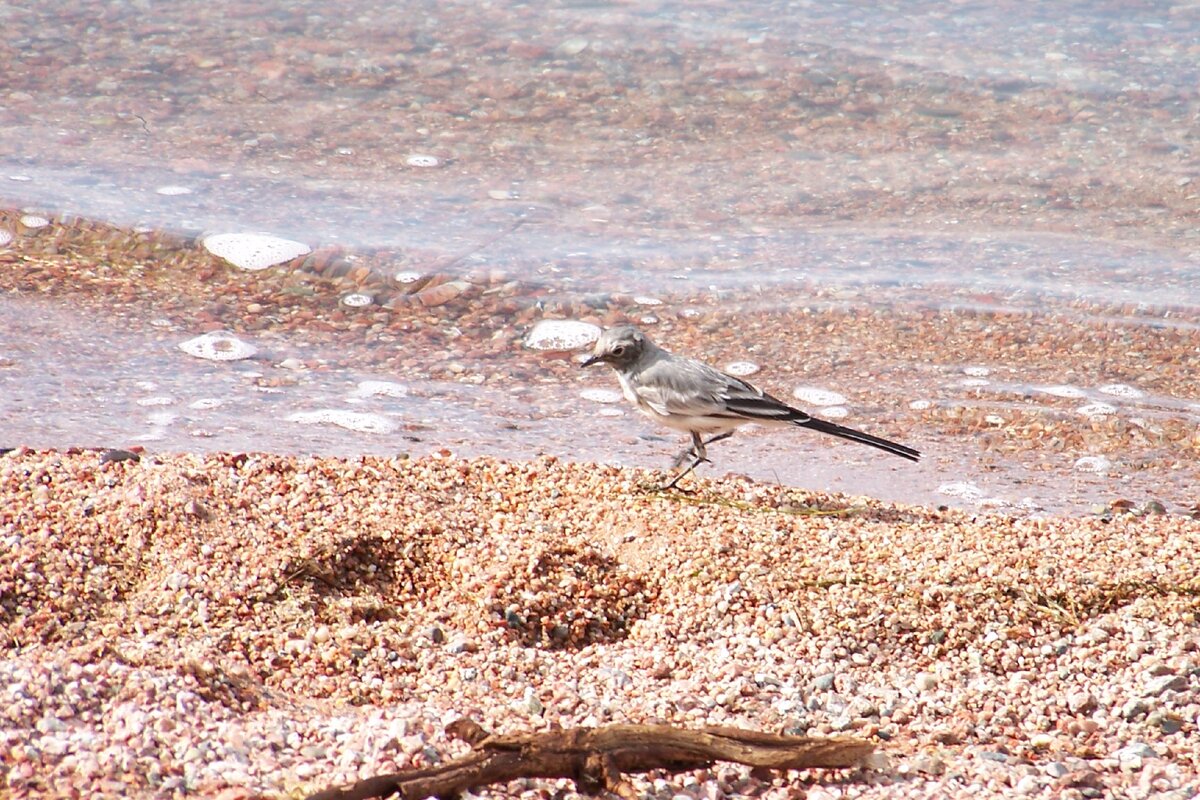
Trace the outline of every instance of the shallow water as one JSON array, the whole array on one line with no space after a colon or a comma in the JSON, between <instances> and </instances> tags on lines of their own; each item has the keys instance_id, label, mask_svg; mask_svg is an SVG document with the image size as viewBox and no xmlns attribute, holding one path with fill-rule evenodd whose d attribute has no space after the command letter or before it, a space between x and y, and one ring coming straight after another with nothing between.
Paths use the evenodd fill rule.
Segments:
<instances>
[{"instance_id":1,"label":"shallow water","mask_svg":"<svg viewBox=\"0 0 1200 800\"><path fill-rule=\"evenodd\" d=\"M1133 348L1152 331L1195 332L1200 321L1200 251L1194 227L1200 164L1189 144L1200 80L1200 15L1190 6L1066 3L1045 11L1022 4L911 4L877 8L848 3L455 4L189 2L121 5L75 0L64 5L0 8L6 34L0 57L8 92L0 101L0 204L44 214L52 224L0 246L0 256L32 252L26 244L82 218L188 234L261 231L371 259L391 292L403 291L402 273L496 274L523 287L549 316L560 306L603 309L607 297L626 296L625 315L650 327L735 307L752 330L801 309L1016 314L1065 329L1104 326L1129 331ZM613 387L607 374L535 383L520 389L415 369L403 375L366 368L343 350L377 344L318 344L294 326L256 334L256 357L228 363L198 361L177 346L208 329L165 321L153 332L78 314L69 296L48 300L25 291L0 299L0 413L6 445L144 445L150 448L362 452L450 450L524 457L539 453L662 467L679 442L653 433L619 404L595 403L580 391ZM986 463L967 438L909 419L931 462L909 471L797 435L783 439L749 433L723 445L720 470L925 502L1068 510L1165 485L1183 487L1195 471L1096 470L1089 447L1060 453L1049 471L1037 452ZM1132 381L1128 365L1056 372L1052 353L1030 371L971 374L946 365L873 364L869 381L891 392L892 407L855 408L854 386L768 372L754 380L850 393L849 421L958 408L998 417L1079 414L1046 387L1067 386L1077 407L1105 403L1135 427L1200 423L1194 390L1113 395L1102 387ZM758 358L759 342L736 326L711 330L702 352L736 341L728 361ZM237 328L245 312L192 299L184 307ZM350 306L346 289L304 285L318 307ZM962 368L998 369L1006 357L983 349L962 353ZM507 362L457 356L461 369L484 376L509 370ZM363 381L399 382L407 394L363 395ZM1147 458L1170 460L1171 445L1154 441ZM523 336L533 319L496 321Z\"/></svg>"}]
</instances>

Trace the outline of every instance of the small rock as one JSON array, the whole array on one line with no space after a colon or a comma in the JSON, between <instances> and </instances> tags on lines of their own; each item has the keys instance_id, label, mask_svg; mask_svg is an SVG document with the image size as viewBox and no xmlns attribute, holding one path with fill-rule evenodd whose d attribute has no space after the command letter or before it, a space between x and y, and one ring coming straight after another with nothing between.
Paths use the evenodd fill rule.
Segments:
<instances>
[{"instance_id":1,"label":"small rock","mask_svg":"<svg viewBox=\"0 0 1200 800\"><path fill-rule=\"evenodd\" d=\"M436 626L430 626L425 630L425 634L428 639L435 644L441 644L446 641L446 637L441 628L435 625Z\"/></svg>"},{"instance_id":2,"label":"small rock","mask_svg":"<svg viewBox=\"0 0 1200 800\"><path fill-rule=\"evenodd\" d=\"M940 758L936 756L923 754L915 757L909 762L912 770L920 773L932 775L940 775L945 772L946 766L944 761Z\"/></svg>"},{"instance_id":3,"label":"small rock","mask_svg":"<svg viewBox=\"0 0 1200 800\"><path fill-rule=\"evenodd\" d=\"M465 637L457 637L447 648L450 653L458 654L461 653L472 653L478 651L478 645L470 639Z\"/></svg>"},{"instance_id":4,"label":"small rock","mask_svg":"<svg viewBox=\"0 0 1200 800\"><path fill-rule=\"evenodd\" d=\"M1016 793L1022 795L1028 795L1033 794L1039 791L1041 787L1041 783L1037 776L1033 775L1026 775L1019 779L1014 787Z\"/></svg>"},{"instance_id":5,"label":"small rock","mask_svg":"<svg viewBox=\"0 0 1200 800\"><path fill-rule=\"evenodd\" d=\"M1162 694L1167 691L1182 691L1187 688L1187 681L1186 677L1179 675L1172 675L1168 674L1154 677L1147 681L1142 692L1142 697L1154 697Z\"/></svg>"},{"instance_id":6,"label":"small rock","mask_svg":"<svg viewBox=\"0 0 1200 800\"><path fill-rule=\"evenodd\" d=\"M833 688L836 677L834 673L828 673L818 677L813 682L813 687L815 691L828 691Z\"/></svg>"},{"instance_id":7,"label":"small rock","mask_svg":"<svg viewBox=\"0 0 1200 800\"><path fill-rule=\"evenodd\" d=\"M1155 758L1159 755L1152 747L1145 743L1141 742L1135 742L1113 752L1112 757L1117 759L1122 764L1136 765L1140 763L1142 759L1149 758Z\"/></svg>"},{"instance_id":8,"label":"small rock","mask_svg":"<svg viewBox=\"0 0 1200 800\"><path fill-rule=\"evenodd\" d=\"M1089 692L1083 691L1069 694L1067 698L1067 704L1068 708L1072 713L1079 714L1087 714L1092 712L1098 707L1098 703L1095 697Z\"/></svg>"},{"instance_id":9,"label":"small rock","mask_svg":"<svg viewBox=\"0 0 1200 800\"><path fill-rule=\"evenodd\" d=\"M929 691L935 688L938 684L937 678L931 674L927 673L921 673L917 675L915 683L917 689L921 691Z\"/></svg>"},{"instance_id":10,"label":"small rock","mask_svg":"<svg viewBox=\"0 0 1200 800\"><path fill-rule=\"evenodd\" d=\"M1069 769L1061 762L1049 762L1042 767L1044 773L1050 777L1056 779L1063 777L1069 773Z\"/></svg>"},{"instance_id":11,"label":"small rock","mask_svg":"<svg viewBox=\"0 0 1200 800\"><path fill-rule=\"evenodd\" d=\"M1150 714L1146 721L1148 725L1158 727L1163 733L1168 735L1176 733L1182 728L1182 721L1180 717L1165 711L1159 710Z\"/></svg>"},{"instance_id":12,"label":"small rock","mask_svg":"<svg viewBox=\"0 0 1200 800\"><path fill-rule=\"evenodd\" d=\"M1134 699L1125 703L1122 707L1120 712L1123 719L1127 721L1132 721L1147 713L1149 709L1148 705L1140 699Z\"/></svg>"}]
</instances>

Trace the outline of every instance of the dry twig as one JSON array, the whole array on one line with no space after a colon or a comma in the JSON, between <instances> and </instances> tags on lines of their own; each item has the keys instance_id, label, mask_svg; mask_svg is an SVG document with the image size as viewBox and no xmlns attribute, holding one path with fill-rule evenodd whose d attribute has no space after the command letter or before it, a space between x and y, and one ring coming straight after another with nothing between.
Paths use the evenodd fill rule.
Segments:
<instances>
[{"instance_id":1,"label":"dry twig","mask_svg":"<svg viewBox=\"0 0 1200 800\"><path fill-rule=\"evenodd\" d=\"M444 764L373 777L348 786L328 789L310 796L307 800L361 800L399 795L407 800L431 797L451 798L471 789L521 778L567 778L575 781L580 791L591 794L607 791L629 800L639 795L623 774L656 770L677 772L707 767L716 761L733 761L764 770L853 767L875 749L865 740L846 737L821 738L777 735L729 727L711 727L695 730L649 725L614 725L597 728L581 728L530 734L492 735L471 720L461 719L448 726L447 733L473 745L469 754Z\"/></svg>"}]
</instances>

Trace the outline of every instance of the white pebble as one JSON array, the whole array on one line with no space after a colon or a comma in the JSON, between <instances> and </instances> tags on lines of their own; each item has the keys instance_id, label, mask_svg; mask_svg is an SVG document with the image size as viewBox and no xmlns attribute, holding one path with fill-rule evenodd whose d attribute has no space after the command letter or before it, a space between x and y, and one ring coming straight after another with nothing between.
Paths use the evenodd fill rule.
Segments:
<instances>
[{"instance_id":1,"label":"white pebble","mask_svg":"<svg viewBox=\"0 0 1200 800\"><path fill-rule=\"evenodd\" d=\"M21 224L28 228L35 229L48 226L50 222L47 218L37 215L23 215L20 219Z\"/></svg>"},{"instance_id":2,"label":"white pebble","mask_svg":"<svg viewBox=\"0 0 1200 800\"><path fill-rule=\"evenodd\" d=\"M1115 414L1117 411L1116 407L1106 403L1097 402L1082 406L1076 409L1077 413L1090 418L1096 419Z\"/></svg>"},{"instance_id":3,"label":"white pebble","mask_svg":"<svg viewBox=\"0 0 1200 800\"><path fill-rule=\"evenodd\" d=\"M595 388L588 388L580 392L581 398L597 403L608 404L617 403L622 400L622 395L618 392L614 390Z\"/></svg>"},{"instance_id":4,"label":"white pebble","mask_svg":"<svg viewBox=\"0 0 1200 800\"><path fill-rule=\"evenodd\" d=\"M800 386L793 390L793 397L802 402L815 406L840 406L847 404L847 398L838 393L820 388Z\"/></svg>"},{"instance_id":5,"label":"white pebble","mask_svg":"<svg viewBox=\"0 0 1200 800\"><path fill-rule=\"evenodd\" d=\"M982 366L968 366L962 370L964 374L974 377L984 377L990 374L991 370L989 368Z\"/></svg>"},{"instance_id":6,"label":"white pebble","mask_svg":"<svg viewBox=\"0 0 1200 800\"><path fill-rule=\"evenodd\" d=\"M526 346L532 349L547 351L564 351L575 350L595 342L601 334L601 329L594 324L571 320L544 320L537 323L527 335L525 341Z\"/></svg>"},{"instance_id":7,"label":"white pebble","mask_svg":"<svg viewBox=\"0 0 1200 800\"><path fill-rule=\"evenodd\" d=\"M411 154L406 159L407 166L422 168L433 168L441 165L441 160L434 156L423 154Z\"/></svg>"},{"instance_id":8,"label":"white pebble","mask_svg":"<svg viewBox=\"0 0 1200 800\"><path fill-rule=\"evenodd\" d=\"M251 271L262 270L312 252L308 246L294 241L264 234L248 234L236 233L214 235L204 238L203 245L206 250L239 268Z\"/></svg>"},{"instance_id":9,"label":"white pebble","mask_svg":"<svg viewBox=\"0 0 1200 800\"><path fill-rule=\"evenodd\" d=\"M1079 471L1098 473L1105 473L1110 469L1111 463L1109 459L1103 456L1085 456L1076 460L1073 468Z\"/></svg>"},{"instance_id":10,"label":"white pebble","mask_svg":"<svg viewBox=\"0 0 1200 800\"><path fill-rule=\"evenodd\" d=\"M371 295L363 293L351 293L342 297L340 301L342 305L353 308L359 308L369 306L375 301Z\"/></svg>"},{"instance_id":11,"label":"white pebble","mask_svg":"<svg viewBox=\"0 0 1200 800\"><path fill-rule=\"evenodd\" d=\"M1140 390L1127 384L1114 383L1099 387L1098 391L1105 394L1126 399L1137 399L1143 397L1144 393Z\"/></svg>"},{"instance_id":12,"label":"white pebble","mask_svg":"<svg viewBox=\"0 0 1200 800\"><path fill-rule=\"evenodd\" d=\"M1058 397L1069 398L1081 398L1086 397L1086 393L1081 389L1077 387L1066 385L1052 385L1054 386L1041 387L1034 389L1038 391Z\"/></svg>"},{"instance_id":13,"label":"white pebble","mask_svg":"<svg viewBox=\"0 0 1200 800\"><path fill-rule=\"evenodd\" d=\"M179 348L189 355L207 360L224 361L239 360L249 358L257 352L257 348L250 344L242 341L233 335L223 331L214 331L183 342L179 344Z\"/></svg>"},{"instance_id":14,"label":"white pebble","mask_svg":"<svg viewBox=\"0 0 1200 800\"><path fill-rule=\"evenodd\" d=\"M725 372L736 377L747 377L760 371L760 366L753 362L745 361L736 361L730 363L725 366Z\"/></svg>"},{"instance_id":15,"label":"white pebble","mask_svg":"<svg viewBox=\"0 0 1200 800\"><path fill-rule=\"evenodd\" d=\"M372 397L389 397L398 398L407 397L409 390L405 384L389 381L369 380L359 382L352 394L353 397L361 398Z\"/></svg>"},{"instance_id":16,"label":"white pebble","mask_svg":"<svg viewBox=\"0 0 1200 800\"><path fill-rule=\"evenodd\" d=\"M932 403L930 400L922 399L911 401L908 407L913 410L926 410L932 407Z\"/></svg>"}]
</instances>

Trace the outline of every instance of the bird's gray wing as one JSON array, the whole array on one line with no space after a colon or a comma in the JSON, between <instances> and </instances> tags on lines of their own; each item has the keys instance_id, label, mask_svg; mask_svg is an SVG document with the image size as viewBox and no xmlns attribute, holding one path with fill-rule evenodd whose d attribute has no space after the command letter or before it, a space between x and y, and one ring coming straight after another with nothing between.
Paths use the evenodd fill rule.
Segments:
<instances>
[{"instance_id":1,"label":"bird's gray wing","mask_svg":"<svg viewBox=\"0 0 1200 800\"><path fill-rule=\"evenodd\" d=\"M806 414L788 406L754 386L693 359L671 357L660 359L642 369L633 382L638 397L659 415L700 416L758 419L766 421L791 421L808 418Z\"/></svg>"}]
</instances>

